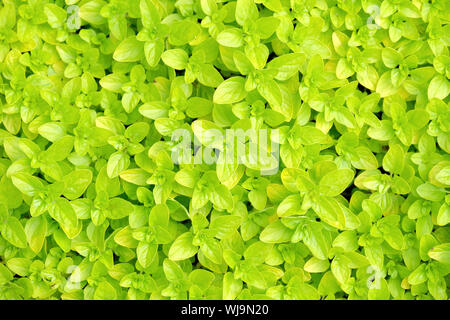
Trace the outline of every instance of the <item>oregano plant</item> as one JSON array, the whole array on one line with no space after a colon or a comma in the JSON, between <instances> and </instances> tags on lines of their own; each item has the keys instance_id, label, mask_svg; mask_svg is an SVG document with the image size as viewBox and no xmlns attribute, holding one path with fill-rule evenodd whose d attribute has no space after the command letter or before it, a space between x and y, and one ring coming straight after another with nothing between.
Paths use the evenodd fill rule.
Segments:
<instances>
[{"instance_id":1,"label":"oregano plant","mask_svg":"<svg viewBox=\"0 0 450 320\"><path fill-rule=\"evenodd\" d=\"M448 300L450 279L450 6L448 0L181 0L2 0L0 4L0 299L149 300L171 299L388 300Z\"/></svg>"}]
</instances>

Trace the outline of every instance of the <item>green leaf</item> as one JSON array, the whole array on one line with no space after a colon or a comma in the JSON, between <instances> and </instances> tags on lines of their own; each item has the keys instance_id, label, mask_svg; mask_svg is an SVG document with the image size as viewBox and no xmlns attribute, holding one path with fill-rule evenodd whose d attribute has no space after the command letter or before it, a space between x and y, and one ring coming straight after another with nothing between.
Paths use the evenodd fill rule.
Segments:
<instances>
[{"instance_id":1,"label":"green leaf","mask_svg":"<svg viewBox=\"0 0 450 320\"><path fill-rule=\"evenodd\" d=\"M117 232L114 236L114 241L118 244L124 247L129 248L136 248L139 242L134 238L133 237L133 232L130 226L126 226ZM134 258L134 253L133 256Z\"/></svg>"},{"instance_id":2,"label":"green leaf","mask_svg":"<svg viewBox=\"0 0 450 320\"><path fill-rule=\"evenodd\" d=\"M214 103L221 104L228 104L235 103L240 101L246 97L247 93L244 88L245 84L245 79L241 77L231 77L220 84L215 91L213 99Z\"/></svg>"},{"instance_id":3,"label":"green leaf","mask_svg":"<svg viewBox=\"0 0 450 320\"><path fill-rule=\"evenodd\" d=\"M212 15L217 9L217 5L215 1L216 0L201 0L201 7L203 11L206 15Z\"/></svg>"},{"instance_id":4,"label":"green leaf","mask_svg":"<svg viewBox=\"0 0 450 320\"><path fill-rule=\"evenodd\" d=\"M130 183L140 186L147 186L147 181L151 176L151 174L144 170L139 168L135 168L133 169L129 169L121 172L120 174L120 178Z\"/></svg>"},{"instance_id":5,"label":"green leaf","mask_svg":"<svg viewBox=\"0 0 450 320\"><path fill-rule=\"evenodd\" d=\"M201 243L200 248L201 252L209 259L214 263L219 264L221 264L223 260L223 256L222 258L223 253L222 248L218 240L211 238L207 238Z\"/></svg>"},{"instance_id":6,"label":"green leaf","mask_svg":"<svg viewBox=\"0 0 450 320\"><path fill-rule=\"evenodd\" d=\"M62 229L69 239L73 239L80 232L79 223L77 216L73 208L68 200L60 197L55 200L49 208L49 212L50 216L58 222Z\"/></svg>"},{"instance_id":7,"label":"green leaf","mask_svg":"<svg viewBox=\"0 0 450 320\"><path fill-rule=\"evenodd\" d=\"M420 185L419 185L416 190L419 195L423 198L427 200L434 201L441 201L445 198L445 194L444 190L429 183L425 183Z\"/></svg>"},{"instance_id":8,"label":"green leaf","mask_svg":"<svg viewBox=\"0 0 450 320\"><path fill-rule=\"evenodd\" d=\"M9 217L4 222L1 227L1 234L3 238L16 247L21 248L27 248L27 239L24 228L18 219L14 217Z\"/></svg>"},{"instance_id":9,"label":"green leaf","mask_svg":"<svg viewBox=\"0 0 450 320\"><path fill-rule=\"evenodd\" d=\"M170 248L169 253L169 259L175 261L184 260L194 256L198 252L198 247L192 244L193 239L193 235L189 232L185 232L178 237L173 243Z\"/></svg>"},{"instance_id":10,"label":"green leaf","mask_svg":"<svg viewBox=\"0 0 450 320\"><path fill-rule=\"evenodd\" d=\"M204 85L208 87L218 87L224 81L222 76L212 65L208 64L200 64L197 76L199 82Z\"/></svg>"},{"instance_id":11,"label":"green leaf","mask_svg":"<svg viewBox=\"0 0 450 320\"><path fill-rule=\"evenodd\" d=\"M297 227L296 234L303 242L308 248L315 257L321 260L324 260L328 258L328 252L331 247L331 243L330 242L320 225L315 223L306 223L308 224L301 225Z\"/></svg>"},{"instance_id":12,"label":"green leaf","mask_svg":"<svg viewBox=\"0 0 450 320\"><path fill-rule=\"evenodd\" d=\"M208 147L222 149L223 147L223 136L221 128L214 123L210 121L206 120L197 120L192 122L191 126L195 136L197 137L201 144Z\"/></svg>"},{"instance_id":13,"label":"green leaf","mask_svg":"<svg viewBox=\"0 0 450 320\"><path fill-rule=\"evenodd\" d=\"M448 161L442 161L433 166L428 175L431 183L436 186L441 187L445 187L443 188L450 186L450 162Z\"/></svg>"},{"instance_id":14,"label":"green leaf","mask_svg":"<svg viewBox=\"0 0 450 320\"><path fill-rule=\"evenodd\" d=\"M394 95L397 92L398 88L392 83L391 78L391 71L386 71L379 79L376 88L376 92L379 93L382 98Z\"/></svg>"},{"instance_id":15,"label":"green leaf","mask_svg":"<svg viewBox=\"0 0 450 320\"><path fill-rule=\"evenodd\" d=\"M65 184L65 188L63 194L67 198L70 200L74 200L80 197L84 193L91 183L93 176L91 171L87 169L77 169L64 176L63 180Z\"/></svg>"},{"instance_id":16,"label":"green leaf","mask_svg":"<svg viewBox=\"0 0 450 320\"><path fill-rule=\"evenodd\" d=\"M427 281L426 268L426 264L422 264L414 270L408 277L408 280L409 284L414 285L418 285Z\"/></svg>"},{"instance_id":17,"label":"green leaf","mask_svg":"<svg viewBox=\"0 0 450 320\"><path fill-rule=\"evenodd\" d=\"M189 281L193 284L197 286L203 291L207 290L209 288L215 277L213 273L206 270L201 269L197 269L192 271L189 275Z\"/></svg>"},{"instance_id":18,"label":"green leaf","mask_svg":"<svg viewBox=\"0 0 450 320\"><path fill-rule=\"evenodd\" d=\"M243 286L243 282L239 279L235 279L233 274L232 272L228 272L224 275L223 280L223 299L226 300L233 300L238 296L241 291Z\"/></svg>"},{"instance_id":19,"label":"green leaf","mask_svg":"<svg viewBox=\"0 0 450 320\"><path fill-rule=\"evenodd\" d=\"M79 12L80 18L86 21L91 24L96 25L100 25L106 22L106 19L102 16L100 15L100 11L102 7L106 4L102 1L92 0L94 1L89 1L85 3L79 8Z\"/></svg>"},{"instance_id":20,"label":"green leaf","mask_svg":"<svg viewBox=\"0 0 450 320\"><path fill-rule=\"evenodd\" d=\"M276 17L262 17L258 19L257 19L255 24L257 29L257 33L261 38L262 39L266 39L272 36L277 29L280 23L280 20Z\"/></svg>"},{"instance_id":21,"label":"green leaf","mask_svg":"<svg viewBox=\"0 0 450 320\"><path fill-rule=\"evenodd\" d=\"M446 98L450 92L450 84L448 80L444 77L438 73L431 81L428 87L428 98L431 99L435 98L440 99L442 100Z\"/></svg>"},{"instance_id":22,"label":"green leaf","mask_svg":"<svg viewBox=\"0 0 450 320\"><path fill-rule=\"evenodd\" d=\"M434 247L429 251L428 252L428 256L432 259L440 262L444 264L450 264L450 243L444 243Z\"/></svg>"},{"instance_id":23,"label":"green leaf","mask_svg":"<svg viewBox=\"0 0 450 320\"><path fill-rule=\"evenodd\" d=\"M233 201L231 193L224 185L219 185L214 188L210 199L213 204L220 209L224 209L231 210L233 207Z\"/></svg>"},{"instance_id":24,"label":"green leaf","mask_svg":"<svg viewBox=\"0 0 450 320\"><path fill-rule=\"evenodd\" d=\"M199 24L194 23L193 21L187 20L181 20L175 22L171 24L169 34L169 42L176 46L181 46L193 40L198 37L201 32L201 28Z\"/></svg>"},{"instance_id":25,"label":"green leaf","mask_svg":"<svg viewBox=\"0 0 450 320\"><path fill-rule=\"evenodd\" d=\"M158 249L158 245L156 244L152 244L143 242L139 242L139 243L136 249L136 253L138 262L145 268L149 267L152 262L153 262L157 255Z\"/></svg>"},{"instance_id":26,"label":"green leaf","mask_svg":"<svg viewBox=\"0 0 450 320\"><path fill-rule=\"evenodd\" d=\"M348 265L348 261L341 256L337 257L335 257L331 263L331 270L333 274L337 281L341 284L345 284L349 279L351 275L351 270L349 266Z\"/></svg>"},{"instance_id":27,"label":"green leaf","mask_svg":"<svg viewBox=\"0 0 450 320\"><path fill-rule=\"evenodd\" d=\"M224 215L216 218L212 221L209 227L210 233L213 236L219 239L225 239L231 237L236 231L240 225L242 220L239 216Z\"/></svg>"},{"instance_id":28,"label":"green leaf","mask_svg":"<svg viewBox=\"0 0 450 320\"><path fill-rule=\"evenodd\" d=\"M401 62L403 58L402 59L402 55L399 52L392 48L388 47L382 49L382 59L384 64L389 68L394 68L398 66Z\"/></svg>"},{"instance_id":29,"label":"green leaf","mask_svg":"<svg viewBox=\"0 0 450 320\"><path fill-rule=\"evenodd\" d=\"M332 140L328 135L324 134L321 130L314 127L298 127L295 133L296 135L295 137L299 139L299 142L305 145L324 144L330 143Z\"/></svg>"},{"instance_id":30,"label":"green leaf","mask_svg":"<svg viewBox=\"0 0 450 320\"><path fill-rule=\"evenodd\" d=\"M32 217L27 221L24 229L29 246L34 253L39 253L43 247L44 243L47 233L47 220L42 216L38 217Z\"/></svg>"},{"instance_id":31,"label":"green leaf","mask_svg":"<svg viewBox=\"0 0 450 320\"><path fill-rule=\"evenodd\" d=\"M122 152L116 152L109 157L107 165L107 173L109 178L113 178L118 177L120 173L128 168L130 164L130 160L129 156Z\"/></svg>"},{"instance_id":32,"label":"green leaf","mask_svg":"<svg viewBox=\"0 0 450 320\"><path fill-rule=\"evenodd\" d=\"M24 258L13 258L9 260L8 260L6 264L11 271L12 271L16 274L22 277L26 277L28 274L30 270L31 260Z\"/></svg>"},{"instance_id":33,"label":"green leaf","mask_svg":"<svg viewBox=\"0 0 450 320\"><path fill-rule=\"evenodd\" d=\"M132 62L139 61L143 56L143 43L137 40L135 36L131 36L123 40L117 47L114 52L113 56L114 60L121 62Z\"/></svg>"},{"instance_id":34,"label":"green leaf","mask_svg":"<svg viewBox=\"0 0 450 320\"><path fill-rule=\"evenodd\" d=\"M282 200L277 209L277 215L281 217L285 217L293 215L301 215L305 213L305 212L302 208L302 199L300 195L290 195Z\"/></svg>"},{"instance_id":35,"label":"green leaf","mask_svg":"<svg viewBox=\"0 0 450 320\"><path fill-rule=\"evenodd\" d=\"M293 230L286 227L280 220L276 220L264 228L260 235L259 239L263 242L268 243L277 243L290 242L291 238L293 234Z\"/></svg>"},{"instance_id":36,"label":"green leaf","mask_svg":"<svg viewBox=\"0 0 450 320\"><path fill-rule=\"evenodd\" d=\"M351 252L355 250L359 247L357 235L355 231L345 231L341 233L334 239L333 243L333 247L343 248L342 249L347 252Z\"/></svg>"},{"instance_id":37,"label":"green leaf","mask_svg":"<svg viewBox=\"0 0 450 320\"><path fill-rule=\"evenodd\" d=\"M385 170L392 173L399 174L402 172L404 164L404 158L405 156L403 150L400 145L396 144L396 145L391 146L388 151L385 155L383 159L383 166L384 170Z\"/></svg>"},{"instance_id":38,"label":"green leaf","mask_svg":"<svg viewBox=\"0 0 450 320\"><path fill-rule=\"evenodd\" d=\"M304 267L303 267L305 271L312 273L322 273L328 270L330 264L328 260L321 260L315 257L311 257L305 264Z\"/></svg>"},{"instance_id":39,"label":"green leaf","mask_svg":"<svg viewBox=\"0 0 450 320\"><path fill-rule=\"evenodd\" d=\"M66 131L63 125L59 123L53 122L49 122L39 126L38 131L41 136L52 142L55 142L65 136L66 132Z\"/></svg>"},{"instance_id":40,"label":"green leaf","mask_svg":"<svg viewBox=\"0 0 450 320\"><path fill-rule=\"evenodd\" d=\"M345 217L344 212L342 208L336 199L322 196L318 200L318 201L313 204L313 208L317 215L323 220L327 223L337 228L343 228L345 224Z\"/></svg>"},{"instance_id":41,"label":"green leaf","mask_svg":"<svg viewBox=\"0 0 450 320\"><path fill-rule=\"evenodd\" d=\"M132 142L137 143L142 141L147 135L150 129L150 126L145 122L136 122L126 128L124 136Z\"/></svg>"},{"instance_id":42,"label":"green leaf","mask_svg":"<svg viewBox=\"0 0 450 320\"><path fill-rule=\"evenodd\" d=\"M184 50L180 49L172 49L164 52L161 56L161 58L166 65L174 69L178 70L182 70L186 68L188 61L189 58L187 54Z\"/></svg>"},{"instance_id":43,"label":"green leaf","mask_svg":"<svg viewBox=\"0 0 450 320\"><path fill-rule=\"evenodd\" d=\"M187 105L186 113L189 117L194 118L200 118L207 115L212 111L213 107L213 103L209 100L204 98L198 97L193 97L189 99L188 98Z\"/></svg>"},{"instance_id":44,"label":"green leaf","mask_svg":"<svg viewBox=\"0 0 450 320\"><path fill-rule=\"evenodd\" d=\"M154 102L149 102L144 104L139 107L139 113L141 113L144 117L155 120L161 118L165 118L168 116L169 108L170 106L163 102L157 101L152 101Z\"/></svg>"},{"instance_id":45,"label":"green leaf","mask_svg":"<svg viewBox=\"0 0 450 320\"><path fill-rule=\"evenodd\" d=\"M160 20L160 16L157 9L151 0L140 0L139 5L141 16L142 23L144 27L150 29L158 24Z\"/></svg>"},{"instance_id":46,"label":"green leaf","mask_svg":"<svg viewBox=\"0 0 450 320\"><path fill-rule=\"evenodd\" d=\"M241 47L244 43L244 37L241 30L237 28L229 28L222 31L218 34L216 39L218 43L226 47L237 48Z\"/></svg>"},{"instance_id":47,"label":"green leaf","mask_svg":"<svg viewBox=\"0 0 450 320\"><path fill-rule=\"evenodd\" d=\"M278 85L274 80L268 79L264 79L258 86L257 88L259 93L267 100L270 105L276 107L276 106L280 106L282 103L282 95L280 89Z\"/></svg>"},{"instance_id":48,"label":"green leaf","mask_svg":"<svg viewBox=\"0 0 450 320\"><path fill-rule=\"evenodd\" d=\"M71 152L74 144L74 140L73 136L69 136L67 135L55 141L45 152L46 157L54 161L61 161L67 158Z\"/></svg>"},{"instance_id":49,"label":"green leaf","mask_svg":"<svg viewBox=\"0 0 450 320\"><path fill-rule=\"evenodd\" d=\"M98 300L115 300L117 299L117 295L116 291L112 285L108 282L107 281L103 281L98 284L98 285L95 291L93 299Z\"/></svg>"},{"instance_id":50,"label":"green leaf","mask_svg":"<svg viewBox=\"0 0 450 320\"><path fill-rule=\"evenodd\" d=\"M275 79L282 81L288 80L298 72L300 67L303 65L306 59L305 55L300 53L289 53L291 54L286 54L275 58L270 61L267 65L267 69L276 71Z\"/></svg>"},{"instance_id":51,"label":"green leaf","mask_svg":"<svg viewBox=\"0 0 450 320\"><path fill-rule=\"evenodd\" d=\"M260 45L252 46L246 46L245 49L245 54L248 59L252 64L255 69L263 69L266 64L267 60L269 56L269 49L263 44L258 44ZM236 58L235 61L236 63Z\"/></svg>"},{"instance_id":52,"label":"green leaf","mask_svg":"<svg viewBox=\"0 0 450 320\"><path fill-rule=\"evenodd\" d=\"M183 271L178 264L170 260L166 259L163 262L163 270L166 277L169 282L180 282L182 279L183 281L184 273Z\"/></svg>"},{"instance_id":53,"label":"green leaf","mask_svg":"<svg viewBox=\"0 0 450 320\"><path fill-rule=\"evenodd\" d=\"M13 279L13 275L12 274L4 264L0 264L0 284L4 285L3 284L7 283Z\"/></svg>"},{"instance_id":54,"label":"green leaf","mask_svg":"<svg viewBox=\"0 0 450 320\"><path fill-rule=\"evenodd\" d=\"M253 21L257 19L259 15L257 7L253 0L238 0L236 3L236 10L235 14L236 22L242 26L251 21Z\"/></svg>"},{"instance_id":55,"label":"green leaf","mask_svg":"<svg viewBox=\"0 0 450 320\"><path fill-rule=\"evenodd\" d=\"M18 172L11 177L13 183L16 188L24 194L31 197L35 195L38 192L43 189L43 185L40 179L29 174L24 172Z\"/></svg>"},{"instance_id":56,"label":"green leaf","mask_svg":"<svg viewBox=\"0 0 450 320\"><path fill-rule=\"evenodd\" d=\"M109 201L109 206L108 217L112 219L121 219L130 215L134 210L134 208L132 204L128 201L124 199L120 198L114 198Z\"/></svg>"},{"instance_id":57,"label":"green leaf","mask_svg":"<svg viewBox=\"0 0 450 320\"><path fill-rule=\"evenodd\" d=\"M293 294L295 298L295 299L302 300L319 300L320 296L316 288L309 284L307 284L299 281L297 282L296 282L294 286L291 286L288 288L292 290L290 290ZM289 286L291 283L290 281Z\"/></svg>"},{"instance_id":58,"label":"green leaf","mask_svg":"<svg viewBox=\"0 0 450 320\"><path fill-rule=\"evenodd\" d=\"M368 297L368 299L373 300L388 300L390 296L390 294L387 282L384 278L376 278L375 280L375 284L369 288Z\"/></svg>"}]
</instances>

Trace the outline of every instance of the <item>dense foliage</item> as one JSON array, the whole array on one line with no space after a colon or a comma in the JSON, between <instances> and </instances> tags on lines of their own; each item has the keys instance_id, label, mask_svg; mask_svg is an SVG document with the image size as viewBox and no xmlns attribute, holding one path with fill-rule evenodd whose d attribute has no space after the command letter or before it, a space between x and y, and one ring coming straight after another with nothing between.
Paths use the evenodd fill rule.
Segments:
<instances>
[{"instance_id":1,"label":"dense foliage","mask_svg":"<svg viewBox=\"0 0 450 320\"><path fill-rule=\"evenodd\" d=\"M450 267L450 54L450 2L446 0L68 0L2 0L0 14L0 299L447 299ZM271 140L270 147L254 137L244 139L245 153L241 161L204 163L203 156L224 157L229 141L210 132L226 133L227 129L265 132ZM173 137L180 128L201 145L193 149ZM251 146L267 153L269 161L255 160ZM188 151L179 162L175 151Z\"/></svg>"}]
</instances>

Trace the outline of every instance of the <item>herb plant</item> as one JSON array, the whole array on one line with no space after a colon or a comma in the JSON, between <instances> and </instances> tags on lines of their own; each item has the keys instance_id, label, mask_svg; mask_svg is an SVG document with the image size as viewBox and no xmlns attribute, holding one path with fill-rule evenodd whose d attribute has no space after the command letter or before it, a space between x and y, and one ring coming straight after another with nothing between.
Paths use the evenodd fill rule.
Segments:
<instances>
[{"instance_id":1,"label":"herb plant","mask_svg":"<svg viewBox=\"0 0 450 320\"><path fill-rule=\"evenodd\" d=\"M450 278L450 52L450 3L446 0L30 0L3 0L0 6L0 299L448 299Z\"/></svg>"}]
</instances>

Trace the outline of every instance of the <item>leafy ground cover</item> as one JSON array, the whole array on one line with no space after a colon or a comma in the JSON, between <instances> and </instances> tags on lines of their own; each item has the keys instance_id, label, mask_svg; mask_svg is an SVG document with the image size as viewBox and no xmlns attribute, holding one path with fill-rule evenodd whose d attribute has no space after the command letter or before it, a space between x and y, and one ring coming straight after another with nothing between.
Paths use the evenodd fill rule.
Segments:
<instances>
[{"instance_id":1,"label":"leafy ground cover","mask_svg":"<svg viewBox=\"0 0 450 320\"><path fill-rule=\"evenodd\" d=\"M0 14L0 299L447 299L450 267L450 82L450 4L448 0L116 0L27 0L2 0Z\"/></svg>"}]
</instances>

